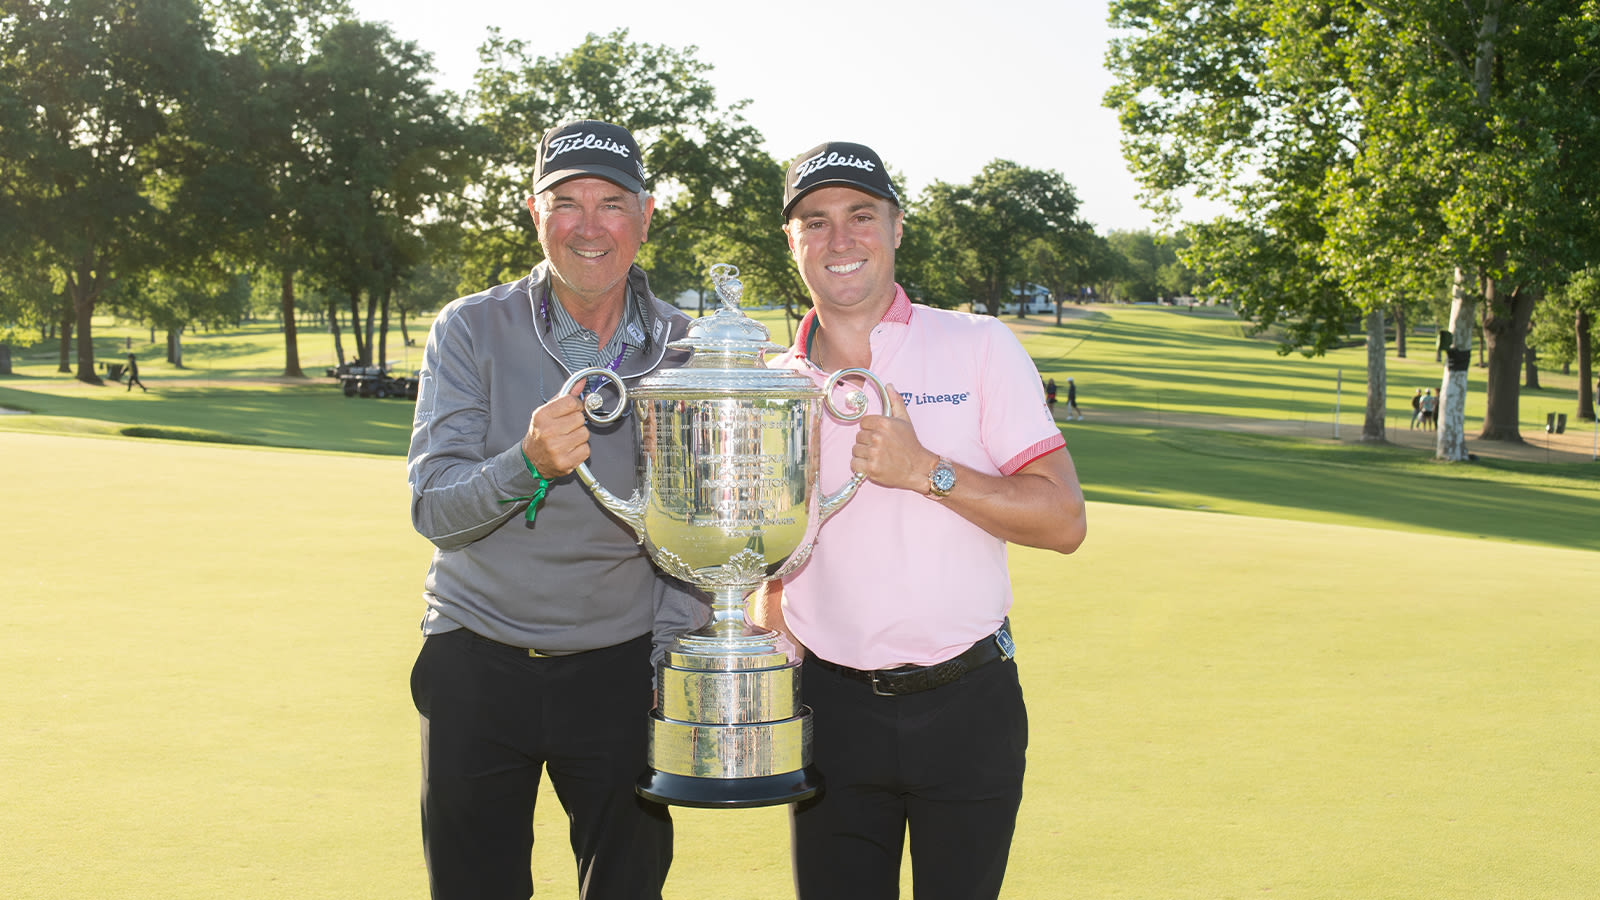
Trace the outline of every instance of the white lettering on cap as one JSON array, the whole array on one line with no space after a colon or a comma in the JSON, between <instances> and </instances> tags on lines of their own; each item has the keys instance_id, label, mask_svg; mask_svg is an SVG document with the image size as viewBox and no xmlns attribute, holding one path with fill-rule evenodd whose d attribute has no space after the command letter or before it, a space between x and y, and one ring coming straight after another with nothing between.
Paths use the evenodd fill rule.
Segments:
<instances>
[{"instance_id":1,"label":"white lettering on cap","mask_svg":"<svg viewBox=\"0 0 1600 900\"><path fill-rule=\"evenodd\" d=\"M599 149L627 158L631 156L629 148L610 139L591 133L578 133L551 139L545 159L547 161L567 152L582 149Z\"/></svg>"},{"instance_id":2,"label":"white lettering on cap","mask_svg":"<svg viewBox=\"0 0 1600 900\"><path fill-rule=\"evenodd\" d=\"M872 161L851 155L841 155L836 152L830 152L812 157L802 162L797 169L794 185L797 189L808 176L822 169L837 166L857 168L870 172L875 170L876 166Z\"/></svg>"}]
</instances>

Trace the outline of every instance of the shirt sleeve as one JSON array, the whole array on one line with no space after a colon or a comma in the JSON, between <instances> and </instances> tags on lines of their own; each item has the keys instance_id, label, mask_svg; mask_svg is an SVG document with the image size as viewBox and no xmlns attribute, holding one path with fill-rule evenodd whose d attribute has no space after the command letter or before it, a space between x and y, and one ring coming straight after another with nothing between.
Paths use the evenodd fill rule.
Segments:
<instances>
[{"instance_id":1,"label":"shirt sleeve","mask_svg":"<svg viewBox=\"0 0 1600 900\"><path fill-rule=\"evenodd\" d=\"M484 446L489 424L488 388L476 363L471 330L459 315L441 315L430 332L419 377L418 398L408 459L408 479L412 493L411 514L415 530L443 550L459 549L490 534L526 506L527 501L505 502L510 498L529 496L536 485L524 462L519 443L492 453Z\"/></svg>"},{"instance_id":2,"label":"shirt sleeve","mask_svg":"<svg viewBox=\"0 0 1600 900\"><path fill-rule=\"evenodd\" d=\"M1039 457L1065 446L1065 441L1046 403L1037 368L1014 334L999 320L990 320L987 364L984 368L981 432L992 462L1001 473L1011 476Z\"/></svg>"}]
</instances>

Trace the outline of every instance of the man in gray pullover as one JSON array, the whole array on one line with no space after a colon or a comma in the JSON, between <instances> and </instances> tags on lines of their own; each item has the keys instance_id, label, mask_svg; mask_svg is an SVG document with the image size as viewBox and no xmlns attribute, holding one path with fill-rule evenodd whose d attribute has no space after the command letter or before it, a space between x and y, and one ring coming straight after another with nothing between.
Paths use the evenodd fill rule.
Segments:
<instances>
[{"instance_id":1,"label":"man in gray pullover","mask_svg":"<svg viewBox=\"0 0 1600 900\"><path fill-rule=\"evenodd\" d=\"M666 347L687 330L688 316L652 296L644 272L633 263L654 213L637 144L625 128L578 120L550 129L540 142L530 209L546 259L526 277L447 304L432 326L424 356L408 464L413 525L436 546L425 584L424 642L410 680L422 732L424 850L434 898L528 898L531 894L532 815L542 772L546 771L569 818L582 898L659 898L672 856L672 823L665 807L637 798L633 784L644 768L654 659L676 635L703 622L707 611L697 595L658 572L627 528L608 514L572 473L581 461L613 492L627 497L635 484L636 430L630 414L605 427L587 423L577 395L559 391L572 371L606 365L630 383L659 367L681 365L685 356Z\"/></svg>"}]
</instances>

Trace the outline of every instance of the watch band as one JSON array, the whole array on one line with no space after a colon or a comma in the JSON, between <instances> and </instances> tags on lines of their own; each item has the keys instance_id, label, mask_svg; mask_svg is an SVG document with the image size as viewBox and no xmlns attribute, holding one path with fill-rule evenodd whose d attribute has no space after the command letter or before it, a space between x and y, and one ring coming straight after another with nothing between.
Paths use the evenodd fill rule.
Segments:
<instances>
[{"instance_id":1,"label":"watch band","mask_svg":"<svg viewBox=\"0 0 1600 900\"><path fill-rule=\"evenodd\" d=\"M935 500L942 500L948 496L955 486L956 479L952 461L947 458L940 456L928 474L929 488L926 495Z\"/></svg>"}]
</instances>

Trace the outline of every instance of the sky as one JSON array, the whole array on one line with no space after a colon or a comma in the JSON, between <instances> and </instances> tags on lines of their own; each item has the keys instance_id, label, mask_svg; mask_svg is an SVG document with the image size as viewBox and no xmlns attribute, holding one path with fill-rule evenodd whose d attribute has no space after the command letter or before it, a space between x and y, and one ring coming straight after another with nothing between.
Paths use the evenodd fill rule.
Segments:
<instances>
[{"instance_id":1,"label":"sky","mask_svg":"<svg viewBox=\"0 0 1600 900\"><path fill-rule=\"evenodd\" d=\"M464 92L477 66L476 51L491 25L526 42L533 56L564 57L587 36L627 28L630 42L697 49L698 60L710 65L719 104L750 100L742 115L764 135L768 153L783 162L827 139L869 144L904 181L901 189L914 196L934 180L965 184L997 157L1034 169L1056 170L1074 187L1081 204L1080 215L1100 232L1158 228L1153 215L1137 204L1137 185L1121 158L1117 117L1100 102L1112 80L1103 65L1110 32L1105 0L849 0L765 5L747 0L603 0L599 2L533 3L492 0L352 0L360 18L389 23L396 36L433 53L439 86Z\"/></svg>"}]
</instances>

